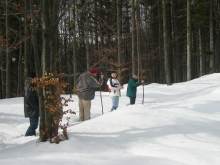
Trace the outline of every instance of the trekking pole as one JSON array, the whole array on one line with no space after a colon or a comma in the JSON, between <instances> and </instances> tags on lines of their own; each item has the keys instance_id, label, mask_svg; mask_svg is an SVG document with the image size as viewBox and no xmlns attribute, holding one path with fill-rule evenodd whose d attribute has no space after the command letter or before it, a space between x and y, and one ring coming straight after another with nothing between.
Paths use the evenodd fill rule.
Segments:
<instances>
[{"instance_id":1,"label":"trekking pole","mask_svg":"<svg viewBox=\"0 0 220 165\"><path fill-rule=\"evenodd\" d=\"M104 76L101 72L101 76L100 89L100 96L101 102L102 112L102 116L104 114L103 107L103 102L102 97L101 88L103 81Z\"/></svg>"},{"instance_id":2,"label":"trekking pole","mask_svg":"<svg viewBox=\"0 0 220 165\"><path fill-rule=\"evenodd\" d=\"M144 93L144 84L142 84L143 90L142 100L142 104L144 104L144 96L145 98Z\"/></svg>"},{"instance_id":3,"label":"trekking pole","mask_svg":"<svg viewBox=\"0 0 220 165\"><path fill-rule=\"evenodd\" d=\"M100 88L100 96L101 102L102 112L102 116L104 114L103 107L102 95L101 90L101 86Z\"/></svg>"}]
</instances>

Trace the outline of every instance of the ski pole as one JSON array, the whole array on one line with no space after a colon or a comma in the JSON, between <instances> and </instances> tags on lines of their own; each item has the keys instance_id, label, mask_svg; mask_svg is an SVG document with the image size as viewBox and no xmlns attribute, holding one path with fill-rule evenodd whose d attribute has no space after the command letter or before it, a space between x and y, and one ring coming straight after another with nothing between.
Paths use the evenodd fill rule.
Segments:
<instances>
[{"instance_id":1,"label":"ski pole","mask_svg":"<svg viewBox=\"0 0 220 165\"><path fill-rule=\"evenodd\" d=\"M104 76L101 71L100 79L101 77L100 88L100 96L101 102L102 112L102 116L104 114L103 107L103 103L101 89L101 85L103 84L103 80Z\"/></svg>"},{"instance_id":2,"label":"ski pole","mask_svg":"<svg viewBox=\"0 0 220 165\"><path fill-rule=\"evenodd\" d=\"M144 84L142 85L143 87L143 91L142 100L142 104L144 104L144 96L145 98L144 93Z\"/></svg>"},{"instance_id":3,"label":"ski pole","mask_svg":"<svg viewBox=\"0 0 220 165\"><path fill-rule=\"evenodd\" d=\"M102 116L104 114L103 107L102 95L101 90L101 86L100 88L100 96L101 102L102 112Z\"/></svg>"}]
</instances>

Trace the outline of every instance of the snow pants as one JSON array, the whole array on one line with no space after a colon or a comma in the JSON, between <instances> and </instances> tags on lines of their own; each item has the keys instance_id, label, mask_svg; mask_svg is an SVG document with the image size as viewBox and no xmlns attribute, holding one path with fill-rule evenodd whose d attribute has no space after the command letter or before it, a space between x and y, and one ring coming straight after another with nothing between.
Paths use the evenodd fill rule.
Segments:
<instances>
[{"instance_id":1,"label":"snow pants","mask_svg":"<svg viewBox=\"0 0 220 165\"><path fill-rule=\"evenodd\" d=\"M135 104L136 98L137 97L129 97L130 99L130 103L131 105Z\"/></svg>"},{"instance_id":2,"label":"snow pants","mask_svg":"<svg viewBox=\"0 0 220 165\"><path fill-rule=\"evenodd\" d=\"M82 121L89 120L90 118L91 101L92 100L87 100L79 99L79 113L80 121Z\"/></svg>"}]
</instances>

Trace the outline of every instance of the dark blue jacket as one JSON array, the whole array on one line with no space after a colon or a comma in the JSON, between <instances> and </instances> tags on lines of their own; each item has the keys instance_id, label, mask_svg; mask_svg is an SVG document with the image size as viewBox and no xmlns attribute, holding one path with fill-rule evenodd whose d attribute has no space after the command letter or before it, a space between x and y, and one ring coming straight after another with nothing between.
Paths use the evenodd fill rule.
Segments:
<instances>
[{"instance_id":1,"label":"dark blue jacket","mask_svg":"<svg viewBox=\"0 0 220 165\"><path fill-rule=\"evenodd\" d=\"M37 92L34 90L32 88L30 84L30 80L28 80L29 82L26 81L25 85L25 89L24 106L24 111L25 117L35 117L35 118L39 116L39 102Z\"/></svg>"}]
</instances>

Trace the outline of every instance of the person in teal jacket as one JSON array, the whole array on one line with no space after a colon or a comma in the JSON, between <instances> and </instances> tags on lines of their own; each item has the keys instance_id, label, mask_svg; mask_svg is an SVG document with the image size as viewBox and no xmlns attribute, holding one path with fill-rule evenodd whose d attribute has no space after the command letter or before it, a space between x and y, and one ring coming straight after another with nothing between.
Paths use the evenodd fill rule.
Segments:
<instances>
[{"instance_id":1,"label":"person in teal jacket","mask_svg":"<svg viewBox=\"0 0 220 165\"><path fill-rule=\"evenodd\" d=\"M138 81L138 77L135 75L131 75L133 76L129 79L127 89L127 95L130 99L130 104L132 104L130 105L135 104L136 98L137 87L145 82L142 80L140 84Z\"/></svg>"}]
</instances>

